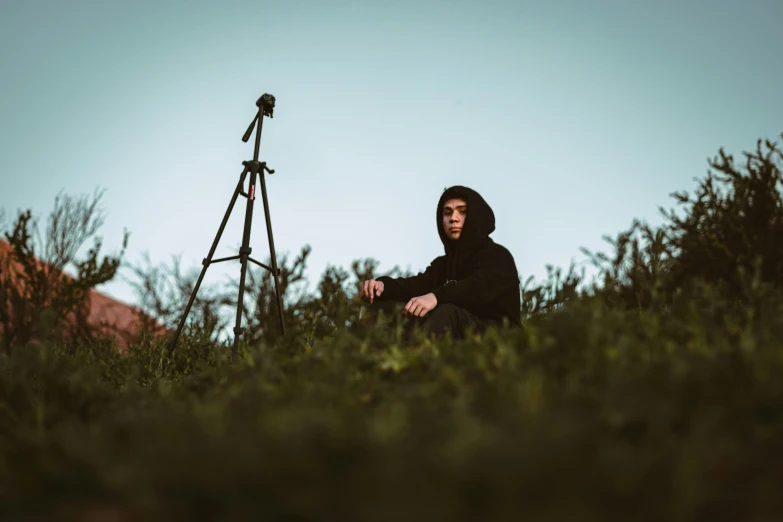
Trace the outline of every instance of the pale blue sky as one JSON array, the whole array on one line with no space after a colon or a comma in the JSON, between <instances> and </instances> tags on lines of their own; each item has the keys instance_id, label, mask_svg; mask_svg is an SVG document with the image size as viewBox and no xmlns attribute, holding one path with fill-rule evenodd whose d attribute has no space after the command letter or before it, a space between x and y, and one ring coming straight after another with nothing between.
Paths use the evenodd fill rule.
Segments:
<instances>
[{"instance_id":1,"label":"pale blue sky","mask_svg":"<svg viewBox=\"0 0 783 522\"><path fill-rule=\"evenodd\" d=\"M182 253L185 267L198 266L209 249L241 171L241 162L252 158L252 144L240 141L262 93L276 95L275 119L266 119L260 154L278 173L267 178L277 253L295 256L305 243L313 246L308 275L313 286L328 262L347 267L354 258L375 257L383 270L399 265L419 271L442 252L432 213L444 186L464 183L480 192L497 213L495 239L513 252L522 278L544 276L547 262L560 266L583 259L578 248L607 249L600 236L628 228L634 216L660 223L657 206L672 207L671 191L693 189L721 145L735 154L783 131L782 0L539 1L246 2L74 1L0 0L0 204L13 218L19 208L47 214L59 189L78 196L102 186L108 217L102 232L109 251L119 248L124 226L132 232L127 259L136 261L145 249L157 263ZM242 232L244 200L240 199L215 256L236 255ZM261 204L253 224L253 257L262 261L269 254ZM223 263L207 270L207 284L239 273L238 265ZM118 281L102 289L127 302L134 297L128 286Z\"/></svg>"}]
</instances>

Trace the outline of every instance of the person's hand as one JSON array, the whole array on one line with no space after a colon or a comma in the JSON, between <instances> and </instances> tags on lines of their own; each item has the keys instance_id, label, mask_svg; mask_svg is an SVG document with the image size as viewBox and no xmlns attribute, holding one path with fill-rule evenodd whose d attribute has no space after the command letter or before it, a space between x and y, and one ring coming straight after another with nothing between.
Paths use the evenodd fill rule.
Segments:
<instances>
[{"instance_id":1,"label":"person's hand","mask_svg":"<svg viewBox=\"0 0 783 522\"><path fill-rule=\"evenodd\" d=\"M428 294L410 299L403 310L403 315L419 317L423 317L437 305L437 299L433 292Z\"/></svg>"},{"instance_id":2,"label":"person's hand","mask_svg":"<svg viewBox=\"0 0 783 522\"><path fill-rule=\"evenodd\" d=\"M372 279L363 282L360 293L360 298L372 304L374 297L379 296L383 293L384 287L383 282Z\"/></svg>"}]
</instances>

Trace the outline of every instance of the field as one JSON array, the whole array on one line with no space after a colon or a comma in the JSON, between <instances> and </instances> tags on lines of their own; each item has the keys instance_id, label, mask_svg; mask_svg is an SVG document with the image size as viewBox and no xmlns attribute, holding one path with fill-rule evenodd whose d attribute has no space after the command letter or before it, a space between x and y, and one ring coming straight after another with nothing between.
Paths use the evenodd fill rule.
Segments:
<instances>
[{"instance_id":1,"label":"field","mask_svg":"<svg viewBox=\"0 0 783 522\"><path fill-rule=\"evenodd\" d=\"M124 356L98 347L67 352L44 347L19 351L2 360L2 488L4 520L59 519L102 509L122 513L122 520L520 520L776 520L783 510L779 493L783 487L783 307L779 301L749 311L746 324L720 324L719 314L685 304L676 313L610 312L598 303L580 303L516 332L495 331L480 339L426 343L414 350L400 349L392 339L360 338L346 333L316 345L244 348L240 362L232 365L228 352L187 337L168 360L160 343L140 345Z\"/></svg>"}]
</instances>

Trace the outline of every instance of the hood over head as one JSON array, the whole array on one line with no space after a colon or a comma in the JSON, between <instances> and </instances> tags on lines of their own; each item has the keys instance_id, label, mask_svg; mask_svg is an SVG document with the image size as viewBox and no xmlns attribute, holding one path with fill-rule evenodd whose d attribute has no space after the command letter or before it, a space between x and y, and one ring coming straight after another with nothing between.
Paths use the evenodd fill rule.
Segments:
<instances>
[{"instance_id":1,"label":"hood over head","mask_svg":"<svg viewBox=\"0 0 783 522\"><path fill-rule=\"evenodd\" d=\"M455 277L454 272L457 259L469 256L481 246L495 229L495 216L491 208L478 192L467 187L458 185L445 189L438 202L436 214L436 220L439 236L443 244L446 255L450 260L449 267L449 277ZM446 235L442 223L442 206L450 199L464 199L467 204L467 213L459 239L453 240Z\"/></svg>"}]
</instances>

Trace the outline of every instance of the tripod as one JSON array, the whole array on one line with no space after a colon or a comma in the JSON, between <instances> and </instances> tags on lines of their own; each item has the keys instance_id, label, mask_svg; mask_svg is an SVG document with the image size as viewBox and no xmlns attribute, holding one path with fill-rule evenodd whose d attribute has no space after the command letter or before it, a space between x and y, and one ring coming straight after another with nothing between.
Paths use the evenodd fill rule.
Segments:
<instances>
[{"instance_id":1,"label":"tripod","mask_svg":"<svg viewBox=\"0 0 783 522\"><path fill-rule=\"evenodd\" d=\"M264 115L272 118L276 99L270 94L265 94L255 102L259 110L241 140L246 143L253 131L253 127L257 124L253 161L243 161L244 168L208 255L202 262L203 267L169 348L169 356L176 344L209 264L239 259L241 263L241 267L233 345L232 356L236 358L240 335L244 333L241 322L247 265L250 261L268 270L274 275L275 289L282 335L286 335L279 281L279 274L275 252L265 181L264 171L274 175L275 171L268 168L265 162L259 162L258 157ZM214 253L239 194L247 198L242 245L239 251L239 255L212 260ZM256 178L259 174L267 229L272 267L263 264L250 257L251 249L249 243L255 195ZM247 193L242 190L248 171L250 175L249 189Z\"/></svg>"}]
</instances>

